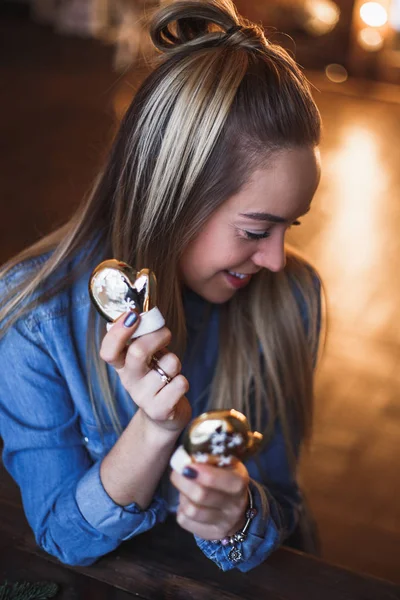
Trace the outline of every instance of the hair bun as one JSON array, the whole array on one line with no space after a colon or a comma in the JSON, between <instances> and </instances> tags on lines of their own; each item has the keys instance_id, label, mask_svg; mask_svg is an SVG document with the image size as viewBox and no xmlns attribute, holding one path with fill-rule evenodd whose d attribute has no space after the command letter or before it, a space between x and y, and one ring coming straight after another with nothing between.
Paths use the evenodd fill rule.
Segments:
<instances>
[{"instance_id":1,"label":"hair bun","mask_svg":"<svg viewBox=\"0 0 400 600\"><path fill-rule=\"evenodd\" d=\"M234 28L240 28L241 21L231 0L179 0L168 5L157 11L150 24L150 32L151 38L156 48L163 52L172 53L182 49L183 45L189 46L214 45L221 43L221 33L225 34Z\"/></svg>"}]
</instances>

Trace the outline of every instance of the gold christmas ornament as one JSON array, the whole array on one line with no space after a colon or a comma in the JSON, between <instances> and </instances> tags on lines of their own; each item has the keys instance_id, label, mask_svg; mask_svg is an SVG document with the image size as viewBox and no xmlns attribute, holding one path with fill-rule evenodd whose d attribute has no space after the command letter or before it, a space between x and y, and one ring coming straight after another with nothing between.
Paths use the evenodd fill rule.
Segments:
<instances>
[{"instance_id":1,"label":"gold christmas ornament","mask_svg":"<svg viewBox=\"0 0 400 600\"><path fill-rule=\"evenodd\" d=\"M216 466L232 466L237 459L243 461L258 451L263 438L262 434L255 432L251 432L247 419L243 414L233 408L229 410L215 410L204 413L192 421L187 430L183 442L183 446L194 462L210 464Z\"/></svg>"}]
</instances>

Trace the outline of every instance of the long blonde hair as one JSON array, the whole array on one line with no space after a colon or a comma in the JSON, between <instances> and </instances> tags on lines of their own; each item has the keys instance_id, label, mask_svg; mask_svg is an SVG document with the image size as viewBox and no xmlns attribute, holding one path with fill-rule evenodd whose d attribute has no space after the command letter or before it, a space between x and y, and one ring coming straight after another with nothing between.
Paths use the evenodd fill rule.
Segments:
<instances>
[{"instance_id":1,"label":"long blonde hair","mask_svg":"<svg viewBox=\"0 0 400 600\"><path fill-rule=\"evenodd\" d=\"M267 41L261 28L241 18L230 0L184 1L166 5L153 16L150 32L160 56L160 62L139 89L121 124L107 162L90 195L67 224L20 254L3 267L0 276L4 277L22 261L48 253L45 261L38 262L37 273L13 287L0 312L4 331L29 310L64 289L86 269L93 267L93 257L101 251L104 258L114 257L140 268L148 267L157 274L159 305L173 334L173 349L181 354L185 349L186 327L178 265L182 252L217 208L244 185L252 172L280 150L304 146L315 147L320 139L320 117L305 78L293 59L281 48ZM301 257L288 249L286 267L281 273L261 272L229 302L221 306L220 350L210 397L210 407L234 407L252 417L252 426L265 430L268 441L278 418L291 451L295 437L304 438L310 434L312 420L313 354L317 346L318 292L315 274ZM102 398L92 398L96 416L108 414L116 429L120 430L112 386L108 380L106 366L98 355L102 323L91 310L88 326L89 383L94 370L102 385ZM91 252L84 255L79 270L61 281L56 278L59 267L87 245L92 239ZM300 296L308 317L308 329L304 325L299 305Z\"/></svg>"}]
</instances>

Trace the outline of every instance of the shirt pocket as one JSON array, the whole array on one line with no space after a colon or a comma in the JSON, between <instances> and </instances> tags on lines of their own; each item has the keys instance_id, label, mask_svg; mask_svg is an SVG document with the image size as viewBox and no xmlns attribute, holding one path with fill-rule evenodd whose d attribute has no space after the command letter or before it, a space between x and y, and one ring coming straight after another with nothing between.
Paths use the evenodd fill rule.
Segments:
<instances>
[{"instance_id":1,"label":"shirt pocket","mask_svg":"<svg viewBox=\"0 0 400 600\"><path fill-rule=\"evenodd\" d=\"M119 437L112 427L108 426L104 426L100 429L97 425L81 420L80 425L83 443L91 457L95 461L101 459L109 452L116 442Z\"/></svg>"}]
</instances>

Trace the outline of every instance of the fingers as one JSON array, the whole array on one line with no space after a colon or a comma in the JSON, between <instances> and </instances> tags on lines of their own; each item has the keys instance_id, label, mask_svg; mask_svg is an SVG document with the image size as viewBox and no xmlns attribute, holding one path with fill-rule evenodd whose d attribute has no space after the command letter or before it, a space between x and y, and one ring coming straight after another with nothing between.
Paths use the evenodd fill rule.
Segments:
<instances>
[{"instance_id":1,"label":"fingers","mask_svg":"<svg viewBox=\"0 0 400 600\"><path fill-rule=\"evenodd\" d=\"M225 523L225 518L223 512L217 508L197 505L191 501L188 497L181 493L177 517L178 522L183 526L187 525L191 521L196 523L209 525L211 523L219 524L220 526L224 527Z\"/></svg>"},{"instance_id":2,"label":"fingers","mask_svg":"<svg viewBox=\"0 0 400 600\"><path fill-rule=\"evenodd\" d=\"M222 507L226 504L227 500L225 493L207 488L193 480L191 480L173 471L171 474L170 479L173 485L180 491L182 495L189 499L196 505L209 508Z\"/></svg>"},{"instance_id":3,"label":"fingers","mask_svg":"<svg viewBox=\"0 0 400 600\"><path fill-rule=\"evenodd\" d=\"M178 357L174 354L168 352L159 359L157 359L158 367L168 376L173 380L177 376L178 376L181 370L181 363ZM147 394L156 395L167 385L171 385L172 381L167 384L163 379L160 373L155 368L151 367L148 373L142 381L146 384L146 390ZM189 387L185 385L183 381L178 380L173 383L177 390L181 388L181 395L185 394ZM171 390L167 390L165 395L169 398Z\"/></svg>"},{"instance_id":4,"label":"fingers","mask_svg":"<svg viewBox=\"0 0 400 600\"><path fill-rule=\"evenodd\" d=\"M177 513L177 521L180 526L190 532L200 536L204 539L219 540L225 537L231 532L234 527L236 532L240 526L236 526L237 520L236 516L228 515L216 508L208 508L196 505L187 497L182 494L180 496L180 502Z\"/></svg>"},{"instance_id":5,"label":"fingers","mask_svg":"<svg viewBox=\"0 0 400 600\"><path fill-rule=\"evenodd\" d=\"M189 388L189 384L186 378L180 374L182 364L176 355L168 351L167 347L171 340L171 331L165 326L154 332L146 334L134 340L129 339L137 328L140 316L136 315L126 323L124 314L113 326L103 339L100 351L101 358L114 367L118 374L122 384L138 407L144 411L148 417L170 431L182 429L187 423L191 415L190 405L185 395ZM154 357L157 357L157 363L161 373L154 369L152 365ZM163 372L172 380L167 383L161 372Z\"/></svg>"},{"instance_id":6,"label":"fingers","mask_svg":"<svg viewBox=\"0 0 400 600\"><path fill-rule=\"evenodd\" d=\"M170 416L174 414L174 410L182 398L189 388L188 380L184 376L180 374L174 377L171 382L167 384L163 384L159 375L155 372L158 378L158 384L163 386L161 390L153 397L146 393L142 395L142 390L138 391L139 395L139 403L151 419L158 421L163 421L168 420ZM146 391L148 390L146 385Z\"/></svg>"},{"instance_id":7,"label":"fingers","mask_svg":"<svg viewBox=\"0 0 400 600\"><path fill-rule=\"evenodd\" d=\"M131 374L137 377L143 377L150 369L153 355L167 347L171 341L171 331L165 326L160 329L152 333L147 334L134 340L130 345L126 353L125 364Z\"/></svg>"},{"instance_id":8,"label":"fingers","mask_svg":"<svg viewBox=\"0 0 400 600\"><path fill-rule=\"evenodd\" d=\"M243 526L243 520L248 501L247 489L249 478L247 471L243 463L238 463L234 469L224 469L207 465L191 465L188 470L183 470L191 477L186 477L174 471L170 477L173 484L180 492L180 504L177 516L178 523L185 529L206 539L219 539L235 532ZM222 476L226 486L222 491L219 481L215 488L219 473Z\"/></svg>"},{"instance_id":9,"label":"fingers","mask_svg":"<svg viewBox=\"0 0 400 600\"><path fill-rule=\"evenodd\" d=\"M180 526L187 531L205 540L220 540L228 535L226 525L225 527L218 523L199 523L187 517L183 513L179 512L177 514L177 521Z\"/></svg>"},{"instance_id":10,"label":"fingers","mask_svg":"<svg viewBox=\"0 0 400 600\"><path fill-rule=\"evenodd\" d=\"M188 484L193 484L209 489L231 495L241 495L248 485L249 480L249 476L246 468L242 462L238 461L234 467L222 468L204 464L193 463L190 467L196 476L189 479L177 473L178 478L175 478L178 488L185 493L188 488Z\"/></svg>"},{"instance_id":11,"label":"fingers","mask_svg":"<svg viewBox=\"0 0 400 600\"><path fill-rule=\"evenodd\" d=\"M205 488L205 496L198 496L204 504L198 504L193 499L193 495L187 496L181 492L180 495L180 502L177 514L177 521L181 527L206 539L221 539L236 532L244 526L245 518L245 512L248 501L247 490L241 497L231 496L220 494L220 497ZM210 502L216 503L210 505Z\"/></svg>"},{"instance_id":12,"label":"fingers","mask_svg":"<svg viewBox=\"0 0 400 600\"><path fill-rule=\"evenodd\" d=\"M180 374L181 364L177 356L172 353L168 352L157 361L159 366L172 380L168 383L165 382L159 373L145 362L138 361L137 365L127 357L124 368L118 371L119 375L124 386L134 399L136 404L142 408L151 419L161 421L169 418L175 407L179 401L189 389L189 385L187 379ZM166 339L164 334L158 338L162 341ZM158 343L156 339L154 346ZM148 361L151 362L151 356Z\"/></svg>"},{"instance_id":13,"label":"fingers","mask_svg":"<svg viewBox=\"0 0 400 600\"><path fill-rule=\"evenodd\" d=\"M169 352L164 354L161 358L157 359L157 366L168 376L172 379L181 372L181 363L179 359L175 354ZM161 374L155 369L153 367L146 377L150 381L149 385L153 388L154 386L154 393L156 393L162 389L166 384L162 379Z\"/></svg>"},{"instance_id":14,"label":"fingers","mask_svg":"<svg viewBox=\"0 0 400 600\"><path fill-rule=\"evenodd\" d=\"M153 355L167 346L171 340L171 333L169 329L164 327L157 331L143 336L134 340L127 347L127 343L139 325L140 315L134 311L130 311L116 321L103 339L100 350L100 355L103 360L112 366L118 371L127 366L132 376L137 377L143 377L150 369L150 363ZM137 319L132 323L135 314Z\"/></svg>"},{"instance_id":15,"label":"fingers","mask_svg":"<svg viewBox=\"0 0 400 600\"><path fill-rule=\"evenodd\" d=\"M128 311L117 320L105 336L100 347L100 357L106 362L115 368L118 369L123 367L125 363L125 358L127 351L127 343L130 338L139 325L140 319L140 315L135 311Z\"/></svg>"}]
</instances>

